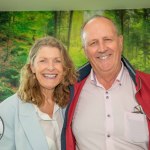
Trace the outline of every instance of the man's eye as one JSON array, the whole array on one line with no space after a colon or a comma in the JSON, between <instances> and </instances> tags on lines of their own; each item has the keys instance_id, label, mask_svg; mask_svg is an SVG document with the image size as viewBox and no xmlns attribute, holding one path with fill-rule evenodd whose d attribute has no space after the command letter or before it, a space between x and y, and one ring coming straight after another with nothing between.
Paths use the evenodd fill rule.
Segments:
<instances>
[{"instance_id":1,"label":"man's eye","mask_svg":"<svg viewBox=\"0 0 150 150\"><path fill-rule=\"evenodd\" d=\"M112 39L108 38L106 38L105 41L112 41Z\"/></svg>"},{"instance_id":2,"label":"man's eye","mask_svg":"<svg viewBox=\"0 0 150 150\"><path fill-rule=\"evenodd\" d=\"M93 46L97 44L97 42L95 41L92 42L88 45Z\"/></svg>"}]
</instances>

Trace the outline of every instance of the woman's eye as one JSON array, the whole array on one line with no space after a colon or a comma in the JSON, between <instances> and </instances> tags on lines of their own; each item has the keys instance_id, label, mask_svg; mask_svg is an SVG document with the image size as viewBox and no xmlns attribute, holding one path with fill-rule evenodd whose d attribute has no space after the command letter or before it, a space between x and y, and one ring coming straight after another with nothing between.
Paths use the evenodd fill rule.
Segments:
<instances>
[{"instance_id":1,"label":"woman's eye","mask_svg":"<svg viewBox=\"0 0 150 150\"><path fill-rule=\"evenodd\" d=\"M57 60L56 58L55 62L57 63L61 63L61 60Z\"/></svg>"},{"instance_id":2,"label":"woman's eye","mask_svg":"<svg viewBox=\"0 0 150 150\"><path fill-rule=\"evenodd\" d=\"M45 60L41 60L38 62L45 62Z\"/></svg>"}]
</instances>

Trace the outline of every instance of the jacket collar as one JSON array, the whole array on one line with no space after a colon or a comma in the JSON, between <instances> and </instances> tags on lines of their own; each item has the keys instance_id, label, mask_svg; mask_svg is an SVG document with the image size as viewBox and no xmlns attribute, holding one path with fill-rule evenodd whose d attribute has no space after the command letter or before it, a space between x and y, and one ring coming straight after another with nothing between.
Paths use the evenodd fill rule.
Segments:
<instances>
[{"instance_id":1,"label":"jacket collar","mask_svg":"<svg viewBox=\"0 0 150 150\"><path fill-rule=\"evenodd\" d=\"M23 102L19 100L19 118L25 133L33 149L34 150L42 150L40 149L48 150L48 145L46 141L46 138L41 128L38 118L36 114L36 112L33 105L32 104Z\"/></svg>"},{"instance_id":2,"label":"jacket collar","mask_svg":"<svg viewBox=\"0 0 150 150\"><path fill-rule=\"evenodd\" d=\"M122 55L122 58L121 59L124 65L127 69L130 75L130 76L132 79L135 85L136 85L136 72L127 59Z\"/></svg>"}]
</instances>

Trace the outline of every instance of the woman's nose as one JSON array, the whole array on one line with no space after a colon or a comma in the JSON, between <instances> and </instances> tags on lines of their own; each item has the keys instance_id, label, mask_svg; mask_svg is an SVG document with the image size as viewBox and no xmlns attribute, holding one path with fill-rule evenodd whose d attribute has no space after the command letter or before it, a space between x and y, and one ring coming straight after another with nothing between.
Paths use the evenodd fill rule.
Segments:
<instances>
[{"instance_id":1,"label":"woman's nose","mask_svg":"<svg viewBox=\"0 0 150 150\"><path fill-rule=\"evenodd\" d=\"M53 62L49 62L48 66L48 70L53 71L55 68Z\"/></svg>"}]
</instances>

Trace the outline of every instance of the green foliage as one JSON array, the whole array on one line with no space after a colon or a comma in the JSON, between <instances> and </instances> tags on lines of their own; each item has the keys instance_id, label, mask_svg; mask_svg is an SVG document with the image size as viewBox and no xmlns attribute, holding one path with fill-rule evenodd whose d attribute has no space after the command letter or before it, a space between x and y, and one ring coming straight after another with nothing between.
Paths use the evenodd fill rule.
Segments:
<instances>
[{"instance_id":1,"label":"green foliage","mask_svg":"<svg viewBox=\"0 0 150 150\"><path fill-rule=\"evenodd\" d=\"M130 9L131 10L117 10L79 11L55 11L23 12L0 12L0 100L3 100L7 97L14 93L18 87L19 75L20 70L25 63L27 59L28 53L35 40L41 37L48 35L54 36L61 40L66 46L71 57L77 68L78 68L88 61L85 57L81 42L80 33L81 27L84 21L90 17L96 14L103 15L112 19L113 19L119 28L119 32L123 34L124 38L124 49L123 53L128 59L135 68L146 72L150 73L150 35L149 37L150 29L150 20L149 16L150 12L150 9L138 9L134 10Z\"/></svg>"},{"instance_id":2,"label":"green foliage","mask_svg":"<svg viewBox=\"0 0 150 150\"><path fill-rule=\"evenodd\" d=\"M79 68L80 67L87 62L87 58L86 60L84 52L82 49L79 50L75 48L72 48L71 52L70 50L70 55L72 59L75 64L76 68Z\"/></svg>"},{"instance_id":3,"label":"green foliage","mask_svg":"<svg viewBox=\"0 0 150 150\"><path fill-rule=\"evenodd\" d=\"M19 79L18 70L17 72L14 68L10 68L0 73L0 77L5 77L3 81L5 81L7 83L11 84L11 86L17 87L18 85L18 77Z\"/></svg>"},{"instance_id":4,"label":"green foliage","mask_svg":"<svg viewBox=\"0 0 150 150\"><path fill-rule=\"evenodd\" d=\"M7 97L11 96L14 92L15 91L11 90L11 88L4 86L3 83L0 82L0 102L6 99Z\"/></svg>"}]
</instances>

